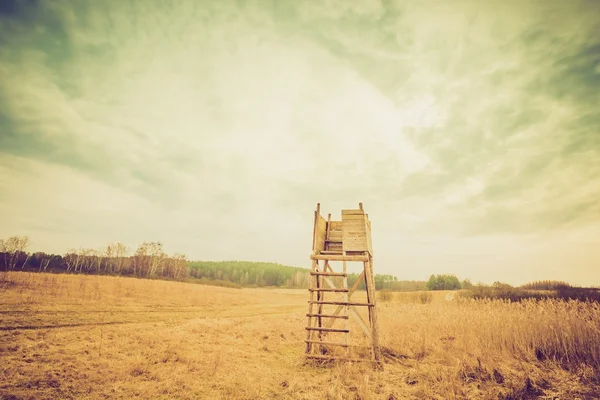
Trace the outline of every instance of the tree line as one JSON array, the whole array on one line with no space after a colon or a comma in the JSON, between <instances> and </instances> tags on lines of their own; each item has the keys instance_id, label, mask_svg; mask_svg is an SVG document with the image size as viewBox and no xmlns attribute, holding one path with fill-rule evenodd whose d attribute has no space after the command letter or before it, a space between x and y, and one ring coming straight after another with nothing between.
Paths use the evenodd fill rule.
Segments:
<instances>
[{"instance_id":1,"label":"tree line","mask_svg":"<svg viewBox=\"0 0 600 400\"><path fill-rule=\"evenodd\" d=\"M563 281L547 280L542 281L536 281L522 285L521 287L522 289L537 290L553 290L570 287L569 283Z\"/></svg>"},{"instance_id":2,"label":"tree line","mask_svg":"<svg viewBox=\"0 0 600 400\"><path fill-rule=\"evenodd\" d=\"M15 236L0 240L0 269L5 271L16 270L132 276L144 278L162 278L178 280L194 280L203 283L237 287L269 287L308 288L310 277L310 270L306 268L286 266L278 263L238 261L188 261L185 255L181 254L168 255L160 242L143 242L131 254L131 249L119 242L111 243L99 249L85 248L68 250L64 255L49 254L42 252L27 253L29 238L25 236ZM388 274L376 274L374 278L376 290L404 291L468 289L473 286L468 279L460 282L455 275L432 275L428 281L400 280L395 276ZM352 287L361 275L352 272L348 277L348 286ZM363 279L357 287L360 291L365 289L365 284Z\"/></svg>"},{"instance_id":3,"label":"tree line","mask_svg":"<svg viewBox=\"0 0 600 400\"><path fill-rule=\"evenodd\" d=\"M203 278L211 280L231 282L237 285L247 287L266 287L271 286L293 288L307 288L310 276L308 269L304 268L287 266L275 263L263 262L233 261L192 261L188 263L190 277L201 279Z\"/></svg>"},{"instance_id":4,"label":"tree line","mask_svg":"<svg viewBox=\"0 0 600 400\"><path fill-rule=\"evenodd\" d=\"M188 269L186 256L182 254L169 255L164 251L161 242L145 242L139 245L133 254L130 254L130 249L122 243L111 243L100 249L83 248L70 250L64 255L49 254L42 252L29 253L25 251L29 245L29 238L25 236L14 236L7 239L0 240L0 268L5 271L22 270L44 272L58 272L96 274L118 275L144 277L160 277L172 279L184 279L188 274Z\"/></svg>"}]
</instances>

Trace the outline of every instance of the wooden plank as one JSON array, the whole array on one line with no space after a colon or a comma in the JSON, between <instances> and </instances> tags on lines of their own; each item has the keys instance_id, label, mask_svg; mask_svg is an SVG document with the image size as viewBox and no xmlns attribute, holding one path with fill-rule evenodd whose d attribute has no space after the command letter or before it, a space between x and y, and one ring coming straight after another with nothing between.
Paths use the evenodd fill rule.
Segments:
<instances>
[{"instance_id":1,"label":"wooden plank","mask_svg":"<svg viewBox=\"0 0 600 400\"><path fill-rule=\"evenodd\" d=\"M326 341L312 341L310 342L314 344L325 345L338 346L342 347L346 347L351 346L348 344L340 342ZM305 342L307 342L306 339Z\"/></svg>"},{"instance_id":2,"label":"wooden plank","mask_svg":"<svg viewBox=\"0 0 600 400\"><path fill-rule=\"evenodd\" d=\"M346 255L348 256L340 255L312 255L309 257L313 260L318 260L341 261L353 261L358 262L362 261L363 262L368 260L368 256L366 255Z\"/></svg>"},{"instance_id":3,"label":"wooden plank","mask_svg":"<svg viewBox=\"0 0 600 400\"><path fill-rule=\"evenodd\" d=\"M323 332L333 332L346 333L349 331L346 329L331 328L319 327L307 327L304 329L309 330Z\"/></svg>"},{"instance_id":4,"label":"wooden plank","mask_svg":"<svg viewBox=\"0 0 600 400\"><path fill-rule=\"evenodd\" d=\"M349 241L343 243L343 251L349 252L350 251L354 251L367 252L367 245L366 240L349 240Z\"/></svg>"},{"instance_id":5,"label":"wooden plank","mask_svg":"<svg viewBox=\"0 0 600 400\"><path fill-rule=\"evenodd\" d=\"M364 358L353 358L347 357L329 356L321 354L311 354L306 356L306 358L317 360L341 361L346 362L373 362L372 360L368 360Z\"/></svg>"},{"instance_id":6,"label":"wooden plank","mask_svg":"<svg viewBox=\"0 0 600 400\"><path fill-rule=\"evenodd\" d=\"M343 233L342 242L344 243L348 241L361 241L361 240L366 242L366 231L349 230Z\"/></svg>"},{"instance_id":7,"label":"wooden plank","mask_svg":"<svg viewBox=\"0 0 600 400\"><path fill-rule=\"evenodd\" d=\"M324 294L318 291L322 286L322 276L315 276L317 283L316 287L312 289L317 289L317 302L318 306L317 310L317 314L322 315L323 313L323 305L318 303L320 301L324 301ZM323 321L321 316L317 316L318 327L323 328ZM319 331L318 336L318 340L323 340L322 333L323 332ZM327 270L328 263L326 260L323 267L324 272Z\"/></svg>"},{"instance_id":8,"label":"wooden plank","mask_svg":"<svg viewBox=\"0 0 600 400\"><path fill-rule=\"evenodd\" d=\"M362 244L366 245L367 242L366 237L349 236L345 238L344 237L343 245L345 249L348 245L354 245L356 246Z\"/></svg>"},{"instance_id":9,"label":"wooden plank","mask_svg":"<svg viewBox=\"0 0 600 400\"><path fill-rule=\"evenodd\" d=\"M341 357L326 355L317 355L311 354L313 355L307 355L306 358L314 359L327 360L336 361L357 362L372 362L372 360L355 358Z\"/></svg>"},{"instance_id":10,"label":"wooden plank","mask_svg":"<svg viewBox=\"0 0 600 400\"><path fill-rule=\"evenodd\" d=\"M317 272L318 263L315 259L312 262L311 272ZM307 326L311 328L314 319L310 316L308 316ZM311 352L312 348L310 343L307 343L306 346L305 351L307 354ZM313 314L313 303L309 303L308 314ZM314 301L315 297L315 292L309 292L310 300L308 301ZM314 279L311 278L309 281L309 288L314 288ZM312 332L307 330L307 340L312 340Z\"/></svg>"},{"instance_id":11,"label":"wooden plank","mask_svg":"<svg viewBox=\"0 0 600 400\"><path fill-rule=\"evenodd\" d=\"M377 363L381 363L381 356L378 339L378 326L376 308L374 307L369 307L369 317L371 328L371 337L373 348L373 358ZM367 286L367 298L369 303L375 304L376 292L375 294L374 276L373 274L372 259L364 263L365 279Z\"/></svg>"},{"instance_id":12,"label":"wooden plank","mask_svg":"<svg viewBox=\"0 0 600 400\"><path fill-rule=\"evenodd\" d=\"M349 319L349 316L343 315L339 316L341 315L323 314L305 314L308 316L314 317L319 316L325 318L345 319Z\"/></svg>"},{"instance_id":13,"label":"wooden plank","mask_svg":"<svg viewBox=\"0 0 600 400\"><path fill-rule=\"evenodd\" d=\"M315 242L313 252L316 253L325 249L326 229L327 221L323 217L319 215L317 219L315 231Z\"/></svg>"},{"instance_id":14,"label":"wooden plank","mask_svg":"<svg viewBox=\"0 0 600 400\"><path fill-rule=\"evenodd\" d=\"M324 304L331 305L339 305L346 306L344 305L353 306L363 306L372 307L375 305L371 303L357 303L353 302L335 301L309 301L309 303L317 304L321 304L326 305Z\"/></svg>"},{"instance_id":15,"label":"wooden plank","mask_svg":"<svg viewBox=\"0 0 600 400\"><path fill-rule=\"evenodd\" d=\"M330 222L331 230L334 231L341 230L342 228L342 221L332 221Z\"/></svg>"},{"instance_id":16,"label":"wooden plank","mask_svg":"<svg viewBox=\"0 0 600 400\"><path fill-rule=\"evenodd\" d=\"M373 255L371 237L371 226L370 222L368 218L368 214L366 215L365 224L365 236L367 240L366 243L366 248L369 253L371 256Z\"/></svg>"},{"instance_id":17,"label":"wooden plank","mask_svg":"<svg viewBox=\"0 0 600 400\"><path fill-rule=\"evenodd\" d=\"M345 234L343 238L343 242L344 244L348 242L365 242L366 244L366 236L364 232L363 233L359 235L355 233L350 232L350 233Z\"/></svg>"},{"instance_id":18,"label":"wooden plank","mask_svg":"<svg viewBox=\"0 0 600 400\"><path fill-rule=\"evenodd\" d=\"M343 222L350 221L364 221L366 216L362 215L348 214L350 215L343 215L343 219L342 220Z\"/></svg>"},{"instance_id":19,"label":"wooden plank","mask_svg":"<svg viewBox=\"0 0 600 400\"><path fill-rule=\"evenodd\" d=\"M338 255L342 254L341 250L325 250L323 251L322 251L318 254L325 255Z\"/></svg>"},{"instance_id":20,"label":"wooden plank","mask_svg":"<svg viewBox=\"0 0 600 400\"><path fill-rule=\"evenodd\" d=\"M358 215L354 214L346 215L343 212L342 217L342 227L343 251L368 251L368 244L366 236L366 222L364 215L360 214Z\"/></svg>"},{"instance_id":21,"label":"wooden plank","mask_svg":"<svg viewBox=\"0 0 600 400\"><path fill-rule=\"evenodd\" d=\"M363 215L365 214L364 210L356 209L343 209L342 212L342 217L345 215Z\"/></svg>"},{"instance_id":22,"label":"wooden plank","mask_svg":"<svg viewBox=\"0 0 600 400\"><path fill-rule=\"evenodd\" d=\"M336 288L320 288L316 289L309 289L309 291L313 291L330 292L348 292L348 289Z\"/></svg>"},{"instance_id":23,"label":"wooden plank","mask_svg":"<svg viewBox=\"0 0 600 400\"><path fill-rule=\"evenodd\" d=\"M316 241L317 222L318 220L318 213L319 212L315 211L314 216L313 236L313 242L312 249L314 254L316 251L316 245L315 247Z\"/></svg>"},{"instance_id":24,"label":"wooden plank","mask_svg":"<svg viewBox=\"0 0 600 400\"><path fill-rule=\"evenodd\" d=\"M371 257L373 254L371 237L371 224L369 220L367 220L366 223L366 228L367 248Z\"/></svg>"},{"instance_id":25,"label":"wooden plank","mask_svg":"<svg viewBox=\"0 0 600 400\"><path fill-rule=\"evenodd\" d=\"M344 243L344 245L343 249L346 251L357 251L366 252L367 248L366 243L362 242L356 242L358 243L352 242L347 243L349 244ZM351 257L353 256L349 256L347 257ZM360 260L355 260L358 261Z\"/></svg>"},{"instance_id":26,"label":"wooden plank","mask_svg":"<svg viewBox=\"0 0 600 400\"><path fill-rule=\"evenodd\" d=\"M349 229L343 233L342 236L344 239L347 238L365 238L366 240L366 232L365 230L355 229Z\"/></svg>"},{"instance_id":27,"label":"wooden plank","mask_svg":"<svg viewBox=\"0 0 600 400\"><path fill-rule=\"evenodd\" d=\"M345 217L342 222L342 231L346 225L351 224L360 224L364 223L365 219L364 217L358 216L348 216L350 217Z\"/></svg>"},{"instance_id":28,"label":"wooden plank","mask_svg":"<svg viewBox=\"0 0 600 400\"><path fill-rule=\"evenodd\" d=\"M333 276L347 276L347 274L346 273L328 272L313 272L309 273L312 275L316 275Z\"/></svg>"},{"instance_id":29,"label":"wooden plank","mask_svg":"<svg viewBox=\"0 0 600 400\"><path fill-rule=\"evenodd\" d=\"M355 240L353 241L360 240L364 240L366 243L366 232L364 231L349 230L349 231L344 232L342 240L342 242L346 242L349 240Z\"/></svg>"},{"instance_id":30,"label":"wooden plank","mask_svg":"<svg viewBox=\"0 0 600 400\"><path fill-rule=\"evenodd\" d=\"M365 224L361 221L357 222L359 223L349 222L344 225L344 229L342 231L342 236L346 235L349 232L355 232L366 233Z\"/></svg>"}]
</instances>

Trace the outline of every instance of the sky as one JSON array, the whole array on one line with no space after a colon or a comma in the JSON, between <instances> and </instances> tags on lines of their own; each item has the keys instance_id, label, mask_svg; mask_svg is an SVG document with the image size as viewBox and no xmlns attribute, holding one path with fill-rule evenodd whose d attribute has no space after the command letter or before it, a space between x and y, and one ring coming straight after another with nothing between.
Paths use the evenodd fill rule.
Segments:
<instances>
[{"instance_id":1,"label":"sky","mask_svg":"<svg viewBox=\"0 0 600 400\"><path fill-rule=\"evenodd\" d=\"M31 238L30 250L63 253L73 248L97 248L119 240L134 250L143 241L160 241L169 253L181 252L194 260L251 260L310 267L314 210L319 202L323 214L341 220L341 209L355 208L362 202L371 219L375 272L405 279L426 279L432 274L451 273L474 282L521 284L532 280L557 279L580 285L600 285L600 1L591 1L284 0L268 1L134 0L4 0L0 2L0 237L25 234Z\"/></svg>"}]
</instances>

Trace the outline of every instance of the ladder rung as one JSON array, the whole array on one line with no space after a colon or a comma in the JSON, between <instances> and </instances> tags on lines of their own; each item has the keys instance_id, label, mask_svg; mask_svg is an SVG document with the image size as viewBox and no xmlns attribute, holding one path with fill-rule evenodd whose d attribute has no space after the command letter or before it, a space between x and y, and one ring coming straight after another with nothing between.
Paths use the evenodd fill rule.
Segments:
<instances>
[{"instance_id":1,"label":"ladder rung","mask_svg":"<svg viewBox=\"0 0 600 400\"><path fill-rule=\"evenodd\" d=\"M308 289L309 291L316 292L347 292L350 290L343 288L316 288L314 289Z\"/></svg>"},{"instance_id":2,"label":"ladder rung","mask_svg":"<svg viewBox=\"0 0 600 400\"><path fill-rule=\"evenodd\" d=\"M341 250L324 250L319 252L321 253L319 254L326 255L342 255L343 253L343 251Z\"/></svg>"},{"instance_id":3,"label":"ladder rung","mask_svg":"<svg viewBox=\"0 0 600 400\"><path fill-rule=\"evenodd\" d=\"M353 362L375 362L374 360L368 359L348 358L344 357L340 357L323 355L319 355L307 354L306 357L309 358L328 360L350 361Z\"/></svg>"},{"instance_id":4,"label":"ladder rung","mask_svg":"<svg viewBox=\"0 0 600 400\"><path fill-rule=\"evenodd\" d=\"M330 243L343 243L343 241L341 240L336 240L326 239L325 242Z\"/></svg>"},{"instance_id":5,"label":"ladder rung","mask_svg":"<svg viewBox=\"0 0 600 400\"><path fill-rule=\"evenodd\" d=\"M347 276L347 273L329 272L319 272L313 271L312 270L311 275L322 276L338 276L343 277Z\"/></svg>"},{"instance_id":6,"label":"ladder rung","mask_svg":"<svg viewBox=\"0 0 600 400\"><path fill-rule=\"evenodd\" d=\"M322 301L309 301L309 304L317 304L338 305L359 306L367 306L371 307L375 305L371 303L354 303L350 302Z\"/></svg>"},{"instance_id":7,"label":"ladder rung","mask_svg":"<svg viewBox=\"0 0 600 400\"><path fill-rule=\"evenodd\" d=\"M311 343L323 345L328 345L346 347L350 347L351 345L345 343L339 342L326 341L310 340L305 340L306 343Z\"/></svg>"},{"instance_id":8,"label":"ladder rung","mask_svg":"<svg viewBox=\"0 0 600 400\"><path fill-rule=\"evenodd\" d=\"M309 330L316 331L335 332L340 332L347 333L350 331L347 329L332 328L316 327L307 327L304 329Z\"/></svg>"},{"instance_id":9,"label":"ladder rung","mask_svg":"<svg viewBox=\"0 0 600 400\"><path fill-rule=\"evenodd\" d=\"M344 319L348 319L350 318L346 315L340 315L322 314L306 314L306 316L311 317L316 317L331 318Z\"/></svg>"},{"instance_id":10,"label":"ladder rung","mask_svg":"<svg viewBox=\"0 0 600 400\"><path fill-rule=\"evenodd\" d=\"M314 255L314 254L309 257L313 260L341 261L362 262L366 262L370 261L368 254L354 255L347 255L339 254L335 255L321 254Z\"/></svg>"}]
</instances>

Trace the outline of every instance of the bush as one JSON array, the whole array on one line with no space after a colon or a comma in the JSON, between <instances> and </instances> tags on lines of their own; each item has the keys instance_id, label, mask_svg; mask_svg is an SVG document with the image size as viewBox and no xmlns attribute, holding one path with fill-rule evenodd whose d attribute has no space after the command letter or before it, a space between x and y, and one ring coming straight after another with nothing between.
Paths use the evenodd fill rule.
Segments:
<instances>
[{"instance_id":1,"label":"bush","mask_svg":"<svg viewBox=\"0 0 600 400\"><path fill-rule=\"evenodd\" d=\"M500 285L496 285L492 287L476 286L469 290L460 293L461 297L477 299L494 299L507 300L513 302L518 302L529 299L540 300L544 299L573 300L600 302L600 290L591 288L561 287L553 291L539 291L529 290Z\"/></svg>"},{"instance_id":2,"label":"bush","mask_svg":"<svg viewBox=\"0 0 600 400\"><path fill-rule=\"evenodd\" d=\"M421 304L426 304L431 302L432 300L432 294L427 292L421 292L419 295L419 300Z\"/></svg>"},{"instance_id":3,"label":"bush","mask_svg":"<svg viewBox=\"0 0 600 400\"><path fill-rule=\"evenodd\" d=\"M380 290L379 293L379 300L385 302L391 301L393 298L393 292L388 290Z\"/></svg>"}]
</instances>

